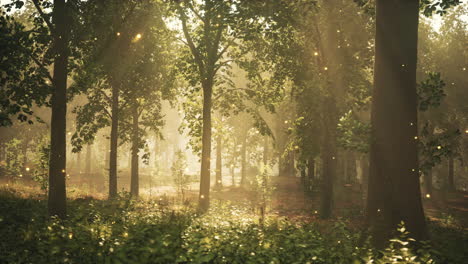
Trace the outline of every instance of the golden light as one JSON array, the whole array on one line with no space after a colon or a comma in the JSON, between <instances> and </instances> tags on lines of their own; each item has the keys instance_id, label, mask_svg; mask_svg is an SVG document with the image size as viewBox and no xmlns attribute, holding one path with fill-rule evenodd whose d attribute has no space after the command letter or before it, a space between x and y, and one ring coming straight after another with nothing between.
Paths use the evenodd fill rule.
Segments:
<instances>
[{"instance_id":1,"label":"golden light","mask_svg":"<svg viewBox=\"0 0 468 264\"><path fill-rule=\"evenodd\" d=\"M427 199L431 198L431 195L430 194L426 194L426 198L429 198Z\"/></svg>"},{"instance_id":2,"label":"golden light","mask_svg":"<svg viewBox=\"0 0 468 264\"><path fill-rule=\"evenodd\" d=\"M65 169L62 169L62 173L65 173Z\"/></svg>"},{"instance_id":3,"label":"golden light","mask_svg":"<svg viewBox=\"0 0 468 264\"><path fill-rule=\"evenodd\" d=\"M416 136L413 138L416 140L419 138Z\"/></svg>"},{"instance_id":4,"label":"golden light","mask_svg":"<svg viewBox=\"0 0 468 264\"><path fill-rule=\"evenodd\" d=\"M463 71L466 71L466 67L463 67Z\"/></svg>"},{"instance_id":5,"label":"golden light","mask_svg":"<svg viewBox=\"0 0 468 264\"><path fill-rule=\"evenodd\" d=\"M70 135L73 133L69 132L66 134Z\"/></svg>"},{"instance_id":6,"label":"golden light","mask_svg":"<svg viewBox=\"0 0 468 264\"><path fill-rule=\"evenodd\" d=\"M27 171L30 171L30 168L28 167L27 166L25 170Z\"/></svg>"},{"instance_id":7,"label":"golden light","mask_svg":"<svg viewBox=\"0 0 468 264\"><path fill-rule=\"evenodd\" d=\"M324 70L327 71L328 69L328 67L324 67Z\"/></svg>"},{"instance_id":8,"label":"golden light","mask_svg":"<svg viewBox=\"0 0 468 264\"><path fill-rule=\"evenodd\" d=\"M138 40L142 38L142 35L139 33L138 33L135 38Z\"/></svg>"},{"instance_id":9,"label":"golden light","mask_svg":"<svg viewBox=\"0 0 468 264\"><path fill-rule=\"evenodd\" d=\"M439 149L443 148L441 146L437 146L437 149L441 150Z\"/></svg>"},{"instance_id":10,"label":"golden light","mask_svg":"<svg viewBox=\"0 0 468 264\"><path fill-rule=\"evenodd\" d=\"M314 52L314 56L318 56L318 52Z\"/></svg>"},{"instance_id":11,"label":"golden light","mask_svg":"<svg viewBox=\"0 0 468 264\"><path fill-rule=\"evenodd\" d=\"M119 32L117 32L116 35L119 36L122 34Z\"/></svg>"},{"instance_id":12,"label":"golden light","mask_svg":"<svg viewBox=\"0 0 468 264\"><path fill-rule=\"evenodd\" d=\"M204 195L200 195L200 198L203 199L204 199Z\"/></svg>"},{"instance_id":13,"label":"golden light","mask_svg":"<svg viewBox=\"0 0 468 264\"><path fill-rule=\"evenodd\" d=\"M468 134L468 129L467 130L466 128L465 133Z\"/></svg>"}]
</instances>

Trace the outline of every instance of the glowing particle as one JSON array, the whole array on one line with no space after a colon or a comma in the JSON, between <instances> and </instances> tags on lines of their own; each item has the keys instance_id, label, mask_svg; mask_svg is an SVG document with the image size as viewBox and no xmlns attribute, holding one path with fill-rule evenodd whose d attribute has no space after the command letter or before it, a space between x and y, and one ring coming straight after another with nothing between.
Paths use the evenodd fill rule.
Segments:
<instances>
[{"instance_id":1,"label":"glowing particle","mask_svg":"<svg viewBox=\"0 0 468 264\"><path fill-rule=\"evenodd\" d=\"M413 138L416 140L419 138L416 136Z\"/></svg>"},{"instance_id":2,"label":"glowing particle","mask_svg":"<svg viewBox=\"0 0 468 264\"><path fill-rule=\"evenodd\" d=\"M142 38L142 36L139 32L136 36L136 38L137 40Z\"/></svg>"},{"instance_id":3,"label":"glowing particle","mask_svg":"<svg viewBox=\"0 0 468 264\"><path fill-rule=\"evenodd\" d=\"M411 126L413 126L415 124L411 122L410 125Z\"/></svg>"},{"instance_id":4,"label":"glowing particle","mask_svg":"<svg viewBox=\"0 0 468 264\"><path fill-rule=\"evenodd\" d=\"M412 169L412 172L415 172L415 169Z\"/></svg>"},{"instance_id":5,"label":"glowing particle","mask_svg":"<svg viewBox=\"0 0 468 264\"><path fill-rule=\"evenodd\" d=\"M468 129L467 130L466 128L465 133L468 134Z\"/></svg>"},{"instance_id":6,"label":"glowing particle","mask_svg":"<svg viewBox=\"0 0 468 264\"><path fill-rule=\"evenodd\" d=\"M337 33L340 33L342 31L338 30L337 29Z\"/></svg>"},{"instance_id":7,"label":"glowing particle","mask_svg":"<svg viewBox=\"0 0 468 264\"><path fill-rule=\"evenodd\" d=\"M335 160L336 159L333 155L332 159Z\"/></svg>"},{"instance_id":8,"label":"glowing particle","mask_svg":"<svg viewBox=\"0 0 468 264\"><path fill-rule=\"evenodd\" d=\"M287 120L283 122L286 124L288 124L288 120Z\"/></svg>"},{"instance_id":9,"label":"glowing particle","mask_svg":"<svg viewBox=\"0 0 468 264\"><path fill-rule=\"evenodd\" d=\"M327 71L328 69L328 67L324 67L324 70Z\"/></svg>"},{"instance_id":10,"label":"glowing particle","mask_svg":"<svg viewBox=\"0 0 468 264\"><path fill-rule=\"evenodd\" d=\"M317 214L319 212L316 210L315 209L314 214Z\"/></svg>"},{"instance_id":11,"label":"glowing particle","mask_svg":"<svg viewBox=\"0 0 468 264\"><path fill-rule=\"evenodd\" d=\"M381 212L381 209L377 209L377 212Z\"/></svg>"},{"instance_id":12,"label":"glowing particle","mask_svg":"<svg viewBox=\"0 0 468 264\"><path fill-rule=\"evenodd\" d=\"M204 199L204 195L200 195L200 198L203 199Z\"/></svg>"},{"instance_id":13,"label":"glowing particle","mask_svg":"<svg viewBox=\"0 0 468 264\"><path fill-rule=\"evenodd\" d=\"M443 148L441 146L437 146L437 149L441 150L439 149Z\"/></svg>"},{"instance_id":14,"label":"glowing particle","mask_svg":"<svg viewBox=\"0 0 468 264\"><path fill-rule=\"evenodd\" d=\"M28 167L27 166L25 170L27 171L30 171L30 168Z\"/></svg>"},{"instance_id":15,"label":"glowing particle","mask_svg":"<svg viewBox=\"0 0 468 264\"><path fill-rule=\"evenodd\" d=\"M70 135L73 133L69 132L66 134Z\"/></svg>"},{"instance_id":16,"label":"glowing particle","mask_svg":"<svg viewBox=\"0 0 468 264\"><path fill-rule=\"evenodd\" d=\"M216 181L219 183L221 183L221 180Z\"/></svg>"},{"instance_id":17,"label":"glowing particle","mask_svg":"<svg viewBox=\"0 0 468 264\"><path fill-rule=\"evenodd\" d=\"M62 169L62 173L65 173L65 169Z\"/></svg>"},{"instance_id":18,"label":"glowing particle","mask_svg":"<svg viewBox=\"0 0 468 264\"><path fill-rule=\"evenodd\" d=\"M116 35L119 36L122 34L119 32L117 32Z\"/></svg>"},{"instance_id":19,"label":"glowing particle","mask_svg":"<svg viewBox=\"0 0 468 264\"><path fill-rule=\"evenodd\" d=\"M400 66L404 67L407 65L403 64Z\"/></svg>"},{"instance_id":20,"label":"glowing particle","mask_svg":"<svg viewBox=\"0 0 468 264\"><path fill-rule=\"evenodd\" d=\"M463 67L463 71L466 71L466 67Z\"/></svg>"},{"instance_id":21,"label":"glowing particle","mask_svg":"<svg viewBox=\"0 0 468 264\"><path fill-rule=\"evenodd\" d=\"M314 56L318 56L318 52L314 52Z\"/></svg>"},{"instance_id":22,"label":"glowing particle","mask_svg":"<svg viewBox=\"0 0 468 264\"><path fill-rule=\"evenodd\" d=\"M431 198L431 195L430 194L426 194L426 198Z\"/></svg>"}]
</instances>

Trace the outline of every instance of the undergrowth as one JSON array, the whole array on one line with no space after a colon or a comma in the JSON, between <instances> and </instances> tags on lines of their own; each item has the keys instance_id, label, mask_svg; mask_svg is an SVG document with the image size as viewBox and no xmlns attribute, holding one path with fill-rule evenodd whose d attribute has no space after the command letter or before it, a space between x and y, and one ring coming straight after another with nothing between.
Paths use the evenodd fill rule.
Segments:
<instances>
[{"instance_id":1,"label":"undergrowth","mask_svg":"<svg viewBox=\"0 0 468 264\"><path fill-rule=\"evenodd\" d=\"M203 215L197 215L195 208L188 206L172 206L165 203L159 203L159 199L134 201L125 195L110 201L87 198L69 200L68 219L63 221L46 217L46 201L38 197L21 197L13 189L0 189L0 263L273 263L353 263L463 263L465 250L463 243L455 242L441 226L433 227L433 239L441 238L443 244L436 249L427 247L412 248L413 242L403 227L399 227L400 237L393 239L385 251L377 251L372 249L361 234L342 221L330 221L324 229L323 223L292 221L278 217L267 217L264 224L260 225L257 217L243 207L220 201L214 201L209 212ZM466 246L466 234L458 234L458 239L464 239Z\"/></svg>"}]
</instances>

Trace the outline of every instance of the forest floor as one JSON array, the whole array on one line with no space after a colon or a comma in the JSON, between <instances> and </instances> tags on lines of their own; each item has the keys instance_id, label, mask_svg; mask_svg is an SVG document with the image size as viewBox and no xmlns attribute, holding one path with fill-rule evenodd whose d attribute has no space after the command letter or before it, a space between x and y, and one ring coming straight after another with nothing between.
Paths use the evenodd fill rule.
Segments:
<instances>
[{"instance_id":1,"label":"forest floor","mask_svg":"<svg viewBox=\"0 0 468 264\"><path fill-rule=\"evenodd\" d=\"M69 187L68 219L64 221L46 218L46 202L44 193L37 188L22 184L10 184L0 183L0 263L248 263L366 263L371 259L376 263L385 263L400 256L417 257L414 261L405 263L429 263L430 258L439 263L465 263L468 258L468 197L466 193L445 193L435 192L431 199L423 199L432 243L431 247L417 251L405 251L407 239L404 235L385 251L373 251L365 241L363 233L364 222L362 198L357 189L349 185L339 188L334 205L334 216L327 220L321 220L318 213L320 200L318 192L304 193L299 178L273 178L273 190L266 219L261 224L256 192L238 187L227 187L211 193L212 207L207 214L199 215L196 211L197 191L190 191L185 194L187 201L181 204L179 197L167 187L162 187L160 195L150 197L144 196L138 201L131 201L125 193L118 200L106 201L104 193L89 197L89 192Z\"/></svg>"}]
</instances>

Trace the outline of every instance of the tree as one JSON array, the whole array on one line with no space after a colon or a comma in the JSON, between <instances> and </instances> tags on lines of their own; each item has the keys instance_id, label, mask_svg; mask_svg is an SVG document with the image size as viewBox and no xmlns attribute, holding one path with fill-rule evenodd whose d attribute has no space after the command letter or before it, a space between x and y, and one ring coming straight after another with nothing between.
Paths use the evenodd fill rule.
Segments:
<instances>
[{"instance_id":1,"label":"tree","mask_svg":"<svg viewBox=\"0 0 468 264\"><path fill-rule=\"evenodd\" d=\"M211 118L213 87L215 84L218 71L223 67L227 65L228 61L224 57L230 46L234 44L233 38L228 35L228 31L233 22L233 17L234 9L230 2L226 2L206 0L199 4L192 1L179 1L176 5L178 19L180 20L184 37L184 41L188 47L191 55L187 60L191 64L188 69L192 85L200 84L203 92L202 137L201 169L200 182L199 207L201 211L205 211L209 208L211 149L211 142L212 124ZM190 25L201 25L193 27ZM190 16L186 13L191 12Z\"/></svg>"},{"instance_id":2,"label":"tree","mask_svg":"<svg viewBox=\"0 0 468 264\"><path fill-rule=\"evenodd\" d=\"M421 200L421 194L419 182L417 113L416 72L419 6L419 0L407 1L400 0L394 1L377 0L376 5L376 32L374 78L374 84L371 114L370 174L369 179L369 192L367 210L368 222L371 228L375 244L382 247L401 221L405 222L407 228L416 240L426 239L426 225ZM424 12L429 15L441 6L442 14L446 8L459 3L459 1L443 1L432 4L428 1L423 1Z\"/></svg>"},{"instance_id":3,"label":"tree","mask_svg":"<svg viewBox=\"0 0 468 264\"><path fill-rule=\"evenodd\" d=\"M117 1L104 4L100 2L88 2L86 23L88 43L85 49L89 54L84 60L79 74L76 79L75 90L80 91L86 91L88 103L76 109L78 121L77 131L73 137L73 142L78 152L82 144L93 140L98 130L111 125L110 140L109 179L109 197L114 197L117 193L117 152L119 136L122 143L129 141L133 142L132 153L132 192L134 196L138 196L138 152L145 145L143 140L145 133L139 125L154 129L162 125L160 109L160 103L163 97L168 97L168 91L171 87L171 74L168 68L168 58L172 55L169 51L171 38L162 18L165 11L162 5L151 1ZM122 19L115 19L114 13L120 13ZM114 28L110 32L107 28ZM110 13L109 9L116 10ZM130 118L131 123L127 122Z\"/></svg>"}]
</instances>

